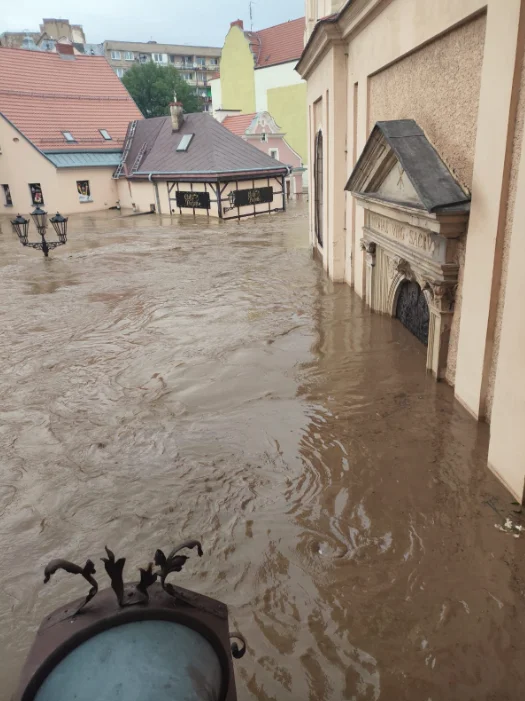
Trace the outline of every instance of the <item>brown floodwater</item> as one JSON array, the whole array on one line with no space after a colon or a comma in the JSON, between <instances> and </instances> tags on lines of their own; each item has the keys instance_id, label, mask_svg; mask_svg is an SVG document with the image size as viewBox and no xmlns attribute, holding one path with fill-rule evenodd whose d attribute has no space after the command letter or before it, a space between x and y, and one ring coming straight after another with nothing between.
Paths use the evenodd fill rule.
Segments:
<instances>
[{"instance_id":1,"label":"brown floodwater","mask_svg":"<svg viewBox=\"0 0 525 701\"><path fill-rule=\"evenodd\" d=\"M476 424L454 400L451 388L433 382L425 372L425 349L395 320L370 314L347 286L331 284L309 251L305 206L292 206L286 214L227 223L190 218L122 217L114 213L70 218L68 245L45 257L20 246L5 219L0 232L1 407L0 544L0 697L8 699L41 617L63 602L87 592L83 582L62 573L44 587L43 568L51 558L66 557L80 563L101 557L105 543L126 560L128 580L161 549L189 536L203 539L205 557L192 557L176 582L228 603L233 625L248 639L249 651L236 665L239 700L505 701L523 698L525 690L525 542L493 528L513 508L510 497L486 468L488 427Z\"/></svg>"}]
</instances>

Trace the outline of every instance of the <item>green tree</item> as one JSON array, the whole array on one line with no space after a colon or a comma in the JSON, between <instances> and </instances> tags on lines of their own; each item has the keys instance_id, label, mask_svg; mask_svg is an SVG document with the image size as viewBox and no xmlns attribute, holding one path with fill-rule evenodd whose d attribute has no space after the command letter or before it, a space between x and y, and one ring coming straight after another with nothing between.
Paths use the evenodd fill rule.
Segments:
<instances>
[{"instance_id":1,"label":"green tree","mask_svg":"<svg viewBox=\"0 0 525 701\"><path fill-rule=\"evenodd\" d=\"M122 81L145 118L169 115L169 104L173 101L175 93L186 113L200 112L202 107L200 98L196 95L195 90L185 82L176 68L171 65L163 66L151 61L143 64L136 64L123 75Z\"/></svg>"}]
</instances>

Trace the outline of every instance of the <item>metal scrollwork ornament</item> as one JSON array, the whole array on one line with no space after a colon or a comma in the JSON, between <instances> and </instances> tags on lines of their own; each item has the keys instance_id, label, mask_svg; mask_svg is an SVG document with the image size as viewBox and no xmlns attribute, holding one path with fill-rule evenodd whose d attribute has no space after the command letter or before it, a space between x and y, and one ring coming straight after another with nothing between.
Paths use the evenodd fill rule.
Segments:
<instances>
[{"instance_id":1,"label":"metal scrollwork ornament","mask_svg":"<svg viewBox=\"0 0 525 701\"><path fill-rule=\"evenodd\" d=\"M149 600L148 588L159 579L162 587L166 593L175 598L180 599L180 595L171 584L166 582L167 577L172 573L181 571L189 557L178 553L182 550L196 548L199 556L203 556L202 544L196 540L188 540L179 544L166 556L162 550L157 550L154 557L154 562L150 562L146 568L139 568L140 580L133 590L126 590L123 575L126 558L116 558L113 552L106 546L105 548L107 557L101 558L120 607L131 606L139 604L147 604ZM95 597L99 589L97 581L92 576L97 573L94 564L89 558L83 567L63 559L57 559L50 562L45 569L44 583L48 582L51 576L61 569L71 574L80 574L91 586L86 598L74 615L79 614L87 603ZM154 564L158 569L154 571ZM184 602L191 605L190 601Z\"/></svg>"}]
</instances>

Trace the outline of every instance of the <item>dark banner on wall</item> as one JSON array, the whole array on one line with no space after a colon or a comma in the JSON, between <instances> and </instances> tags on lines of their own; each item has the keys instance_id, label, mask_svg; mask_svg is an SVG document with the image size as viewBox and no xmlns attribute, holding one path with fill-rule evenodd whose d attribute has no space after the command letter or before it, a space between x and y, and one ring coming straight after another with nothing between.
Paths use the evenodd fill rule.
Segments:
<instances>
[{"instance_id":1,"label":"dark banner on wall","mask_svg":"<svg viewBox=\"0 0 525 701\"><path fill-rule=\"evenodd\" d=\"M259 204L262 203L269 203L273 202L273 187L268 187L246 189L233 191L230 195L233 207L240 207Z\"/></svg>"},{"instance_id":2,"label":"dark banner on wall","mask_svg":"<svg viewBox=\"0 0 525 701\"><path fill-rule=\"evenodd\" d=\"M176 191L176 205L180 208L210 209L210 193L204 192Z\"/></svg>"}]
</instances>

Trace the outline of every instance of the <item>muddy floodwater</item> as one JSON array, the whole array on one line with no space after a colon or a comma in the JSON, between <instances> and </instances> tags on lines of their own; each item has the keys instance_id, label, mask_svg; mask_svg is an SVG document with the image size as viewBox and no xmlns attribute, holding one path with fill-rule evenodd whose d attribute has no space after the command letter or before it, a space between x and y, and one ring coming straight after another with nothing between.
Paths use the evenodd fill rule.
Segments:
<instances>
[{"instance_id":1,"label":"muddy floodwater","mask_svg":"<svg viewBox=\"0 0 525 701\"><path fill-rule=\"evenodd\" d=\"M123 217L115 213L69 218L69 242L48 258L20 246L5 219L0 232L0 465L0 698L8 700L41 617L64 601L87 593L85 583L62 572L44 587L43 568L52 558L96 559L100 585L107 586L100 559L105 543L126 560L128 580L161 549L189 536L203 539L204 558L192 556L176 582L228 603L233 625L249 640L247 656L235 663L239 701L282 701L515 701L525 695L525 536L517 540L493 527L517 507L486 467L488 426L476 424L454 400L452 390L425 375L425 349L398 321L370 314L347 286L331 284L309 250L305 207L293 205L286 214L228 223L189 218Z\"/></svg>"}]
</instances>

